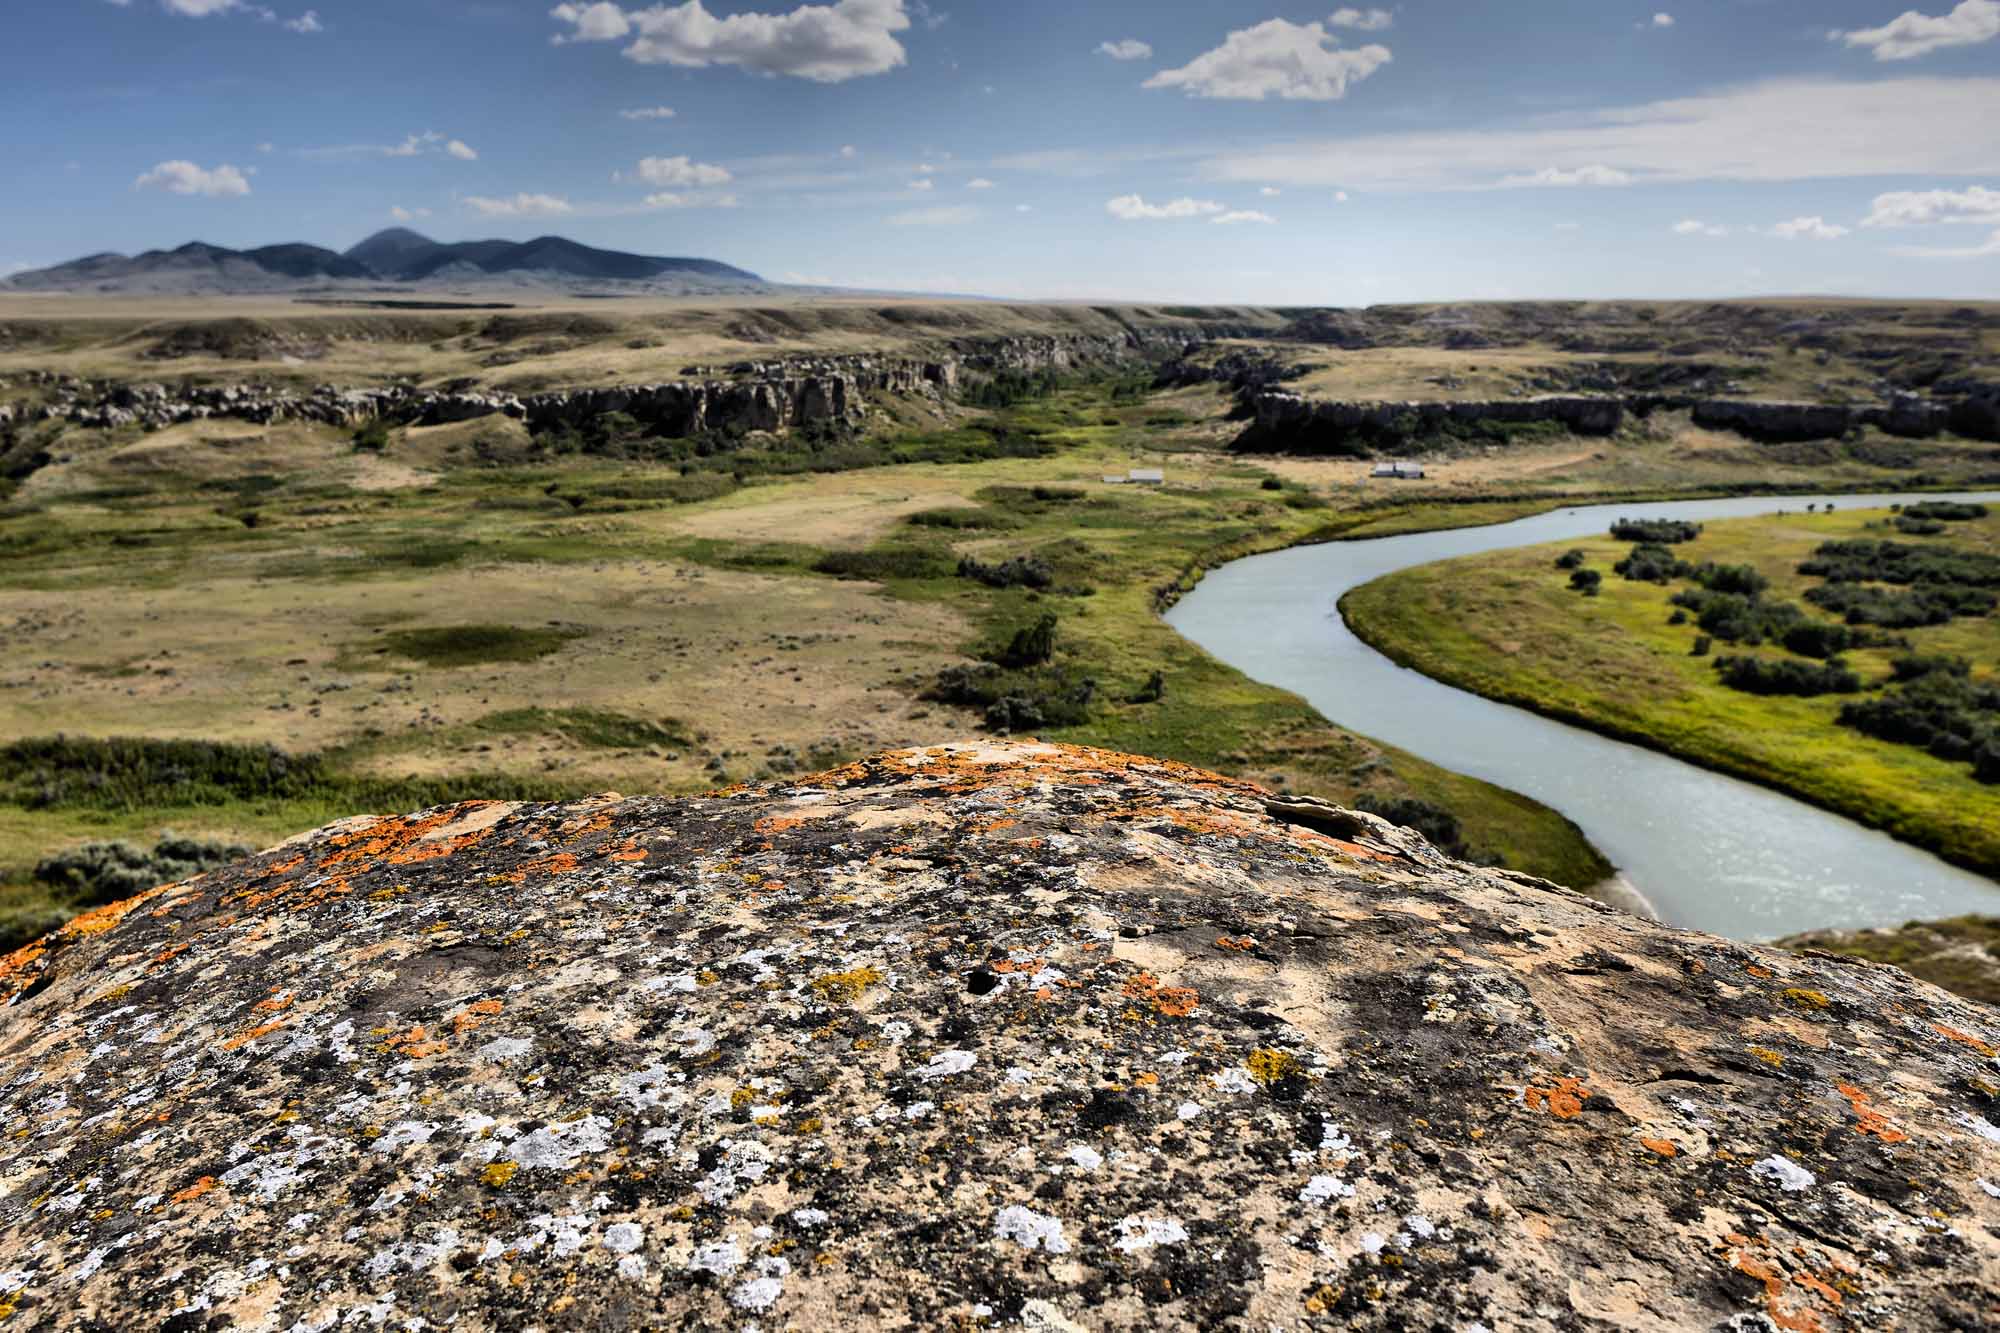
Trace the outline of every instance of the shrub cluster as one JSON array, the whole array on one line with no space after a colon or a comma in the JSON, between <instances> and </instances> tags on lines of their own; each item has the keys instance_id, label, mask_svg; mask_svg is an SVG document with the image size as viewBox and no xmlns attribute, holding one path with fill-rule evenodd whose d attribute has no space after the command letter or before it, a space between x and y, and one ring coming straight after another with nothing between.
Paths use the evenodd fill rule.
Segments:
<instances>
[{"instance_id":1,"label":"shrub cluster","mask_svg":"<svg viewBox=\"0 0 2000 1333\"><path fill-rule=\"evenodd\" d=\"M1627 580L1665 584L1674 580L1691 576L1695 567L1688 562L1677 557L1669 546L1649 542L1635 546L1629 555L1614 565L1614 572Z\"/></svg>"},{"instance_id":2,"label":"shrub cluster","mask_svg":"<svg viewBox=\"0 0 2000 1333\"><path fill-rule=\"evenodd\" d=\"M957 570L959 577L972 579L989 587L1001 589L1016 587L1047 589L1054 583L1055 571L1047 562L1032 556L1016 556L996 564L988 564L969 556L961 558Z\"/></svg>"},{"instance_id":3,"label":"shrub cluster","mask_svg":"<svg viewBox=\"0 0 2000 1333\"><path fill-rule=\"evenodd\" d=\"M986 727L999 733L1078 725L1086 721L1098 687L1094 678L1060 670L1020 671L986 664L946 668L922 697L935 701L983 709Z\"/></svg>"},{"instance_id":4,"label":"shrub cluster","mask_svg":"<svg viewBox=\"0 0 2000 1333\"><path fill-rule=\"evenodd\" d=\"M1634 520L1620 519L1613 523L1610 533L1614 539L1646 544L1671 545L1694 541L1703 531L1702 525L1689 521L1669 519L1646 519Z\"/></svg>"},{"instance_id":5,"label":"shrub cluster","mask_svg":"<svg viewBox=\"0 0 2000 1333\"><path fill-rule=\"evenodd\" d=\"M1984 504L1948 501L1927 501L1907 506L1902 512L1905 517L1946 522L1960 522L1984 519L1990 510Z\"/></svg>"},{"instance_id":6,"label":"shrub cluster","mask_svg":"<svg viewBox=\"0 0 2000 1333\"><path fill-rule=\"evenodd\" d=\"M1894 684L1877 696L1844 704L1837 721L1878 739L1920 747L1942 759L1970 762L1978 781L2000 784L2000 685L1973 683L1967 662L1951 657L1905 657L1894 663Z\"/></svg>"},{"instance_id":7,"label":"shrub cluster","mask_svg":"<svg viewBox=\"0 0 2000 1333\"><path fill-rule=\"evenodd\" d=\"M1976 617L1991 613L2000 602L2000 596L1974 588L1945 585L1929 585L1903 590L1858 583L1823 583L1805 591L1807 601L1841 617L1850 625L1871 625L1889 629L1905 629L1945 624L1956 616Z\"/></svg>"},{"instance_id":8,"label":"shrub cluster","mask_svg":"<svg viewBox=\"0 0 2000 1333\"><path fill-rule=\"evenodd\" d=\"M1889 541L1858 539L1825 543L1816 550L1813 557L1800 565L1799 572L1835 583L1876 582L1902 586L1925 585L1976 588L2000 588L2000 555L1936 545L1919 546Z\"/></svg>"},{"instance_id":9,"label":"shrub cluster","mask_svg":"<svg viewBox=\"0 0 2000 1333\"><path fill-rule=\"evenodd\" d=\"M1859 693L1863 685L1860 676L1837 660L1821 663L1812 663L1790 658L1767 659L1759 657L1728 656L1716 658L1714 663L1723 684L1730 688L1754 694L1810 697L1832 693L1843 694Z\"/></svg>"},{"instance_id":10,"label":"shrub cluster","mask_svg":"<svg viewBox=\"0 0 2000 1333\"><path fill-rule=\"evenodd\" d=\"M1712 636L1733 643L1759 645L1768 640L1779 640L1806 619L1796 605L1782 602L1768 602L1754 596L1712 592L1699 588L1689 588L1674 594L1673 603L1693 613L1699 628Z\"/></svg>"},{"instance_id":11,"label":"shrub cluster","mask_svg":"<svg viewBox=\"0 0 2000 1333\"><path fill-rule=\"evenodd\" d=\"M42 860L33 871L34 880L69 899L78 909L97 906L127 898L159 885L176 882L254 854L255 848L169 836L161 839L151 851L122 841L85 844Z\"/></svg>"}]
</instances>

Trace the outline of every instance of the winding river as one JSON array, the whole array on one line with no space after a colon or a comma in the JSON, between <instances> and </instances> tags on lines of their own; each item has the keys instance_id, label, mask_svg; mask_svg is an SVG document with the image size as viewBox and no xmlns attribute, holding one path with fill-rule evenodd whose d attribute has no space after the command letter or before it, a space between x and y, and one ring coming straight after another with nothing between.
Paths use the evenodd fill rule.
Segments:
<instances>
[{"instance_id":1,"label":"winding river","mask_svg":"<svg viewBox=\"0 0 2000 1333\"><path fill-rule=\"evenodd\" d=\"M1900 924L1903 920L2000 911L2000 885L1875 831L1776 792L1462 691L1397 665L1353 635L1335 608L1345 591L1404 568L1489 551L1604 534L1615 517L1678 517L1704 521L1765 514L1830 499L1842 508L1880 507L1911 499L1907 494L1744 498L1568 508L1500 525L1298 547L1241 560L1211 572L1166 618L1179 632L1248 676L1299 694L1331 720L1454 770L1527 794L1569 816L1620 869L1619 893L1636 895L1664 921L1752 941L1820 927ZM1938 498L2000 500L2000 492L1978 492Z\"/></svg>"}]
</instances>

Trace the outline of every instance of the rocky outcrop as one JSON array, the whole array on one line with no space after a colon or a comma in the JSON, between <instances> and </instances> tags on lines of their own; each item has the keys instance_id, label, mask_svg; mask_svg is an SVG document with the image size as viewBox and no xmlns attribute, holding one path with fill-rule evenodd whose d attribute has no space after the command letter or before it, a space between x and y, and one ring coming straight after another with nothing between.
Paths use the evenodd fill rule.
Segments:
<instances>
[{"instance_id":1,"label":"rocky outcrop","mask_svg":"<svg viewBox=\"0 0 2000 1333\"><path fill-rule=\"evenodd\" d=\"M476 804L339 823L231 868L94 912L0 964L0 1297L21 1327L916 1328L1971 1329L2000 1321L2000 1021L1988 1010L1881 966L1751 947L1649 923L1521 875L1458 864L1385 822L1163 762L1030 742L895 753L797 782L681 800L607 797L565 805Z\"/></svg>"},{"instance_id":2,"label":"rocky outcrop","mask_svg":"<svg viewBox=\"0 0 2000 1333\"><path fill-rule=\"evenodd\" d=\"M1554 395L1505 399L1438 402L1347 402L1310 399L1290 391L1268 388L1249 390L1249 408L1254 424L1239 445L1251 449L1344 453L1463 434L1486 423L1554 422L1580 435L1614 434L1628 412L1643 417L1662 410L1688 411L1695 426L1735 432L1755 441L1773 443L1837 438L1867 426L1906 438L1931 438L1948 431L1971 439L2000 440L2000 389L1984 386L1950 401L1899 393L1878 404L1846 405L1725 398L1696 398L1660 392L1576 396Z\"/></svg>"},{"instance_id":3,"label":"rocky outcrop","mask_svg":"<svg viewBox=\"0 0 2000 1333\"><path fill-rule=\"evenodd\" d=\"M1615 432L1624 418L1624 403L1617 397L1551 396L1485 401L1394 401L1360 402L1317 400L1290 391L1268 389L1256 393L1252 401L1254 421L1239 446L1254 449L1300 448L1310 452L1364 452L1372 447L1414 442L1430 437L1466 434L1485 423L1554 423L1578 434L1603 435Z\"/></svg>"},{"instance_id":4,"label":"rocky outcrop","mask_svg":"<svg viewBox=\"0 0 2000 1333\"><path fill-rule=\"evenodd\" d=\"M265 423L294 420L349 427L380 418L428 426L498 414L519 418L537 430L581 424L600 414L621 411L666 436L689 436L708 430L778 431L824 424L853 424L864 418L869 395L954 396L968 374L1064 372L1185 353L1196 340L1135 332L1127 336L1053 335L960 340L949 355L932 359L854 356L739 363L728 368L728 376L517 395L494 391L420 388L404 385L352 390L325 384L304 392L264 385L182 386L91 381L55 374L29 375L29 384L52 391L22 415L29 420L59 420L89 428L159 428L217 417Z\"/></svg>"}]
</instances>

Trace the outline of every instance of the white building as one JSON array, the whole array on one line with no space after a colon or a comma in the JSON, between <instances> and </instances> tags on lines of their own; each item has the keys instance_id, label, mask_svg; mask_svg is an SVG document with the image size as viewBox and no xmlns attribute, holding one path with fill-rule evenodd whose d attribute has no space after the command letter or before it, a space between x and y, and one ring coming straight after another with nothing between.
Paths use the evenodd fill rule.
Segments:
<instances>
[{"instance_id":1,"label":"white building","mask_svg":"<svg viewBox=\"0 0 2000 1333\"><path fill-rule=\"evenodd\" d=\"M1133 484L1152 485L1163 485L1165 480L1164 471L1160 469L1148 468L1132 468L1128 474L1128 479Z\"/></svg>"},{"instance_id":2,"label":"white building","mask_svg":"<svg viewBox=\"0 0 2000 1333\"><path fill-rule=\"evenodd\" d=\"M1399 461L1377 464L1372 471L1372 477L1378 479L1397 479L1406 480L1423 479L1426 474L1422 465L1410 462Z\"/></svg>"}]
</instances>

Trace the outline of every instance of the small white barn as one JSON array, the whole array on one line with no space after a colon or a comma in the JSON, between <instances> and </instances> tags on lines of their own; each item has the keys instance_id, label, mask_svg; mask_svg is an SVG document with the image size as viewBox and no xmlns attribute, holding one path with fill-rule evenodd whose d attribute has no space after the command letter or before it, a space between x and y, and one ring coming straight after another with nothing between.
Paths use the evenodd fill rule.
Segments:
<instances>
[{"instance_id":1,"label":"small white barn","mask_svg":"<svg viewBox=\"0 0 2000 1333\"><path fill-rule=\"evenodd\" d=\"M1426 476L1424 467L1420 464L1403 461L1378 463L1373 469L1371 476L1376 479L1388 479L1411 480L1422 479Z\"/></svg>"},{"instance_id":2,"label":"small white barn","mask_svg":"<svg viewBox=\"0 0 2000 1333\"><path fill-rule=\"evenodd\" d=\"M1143 485L1163 485L1165 481L1164 470L1155 468L1132 468L1128 474L1129 483Z\"/></svg>"}]
</instances>

